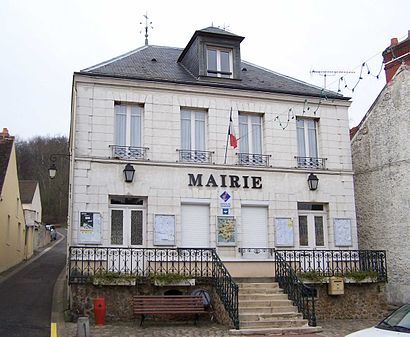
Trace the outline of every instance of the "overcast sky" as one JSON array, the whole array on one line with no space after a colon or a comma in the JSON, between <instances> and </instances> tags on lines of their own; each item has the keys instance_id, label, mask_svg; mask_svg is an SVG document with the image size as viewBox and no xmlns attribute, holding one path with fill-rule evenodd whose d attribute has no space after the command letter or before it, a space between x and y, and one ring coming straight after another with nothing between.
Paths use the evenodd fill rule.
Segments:
<instances>
[{"instance_id":1,"label":"overcast sky","mask_svg":"<svg viewBox=\"0 0 410 337\"><path fill-rule=\"evenodd\" d=\"M360 65L367 60L372 73L377 73L381 65L383 50L389 46L391 37L405 39L410 28L410 0L327 0L213 1L189 1L151 0L147 1L113 0L0 0L0 39L1 43L0 70L1 78L0 89L0 127L7 127L12 135L25 139L38 135L46 136L67 135L69 131L72 76L74 72L120 55L143 45L145 36L141 34L143 15L147 11L154 28L149 34L149 44L184 48L195 30L211 26L227 27L229 31L245 37L241 45L242 59L275 71L323 87L323 76L312 74L310 70L357 71L346 77L349 85L353 86L359 77ZM367 68L364 77L353 93L347 89L341 93L352 98L353 103L349 111L350 126L355 126L359 122L385 84L384 70L379 80L367 75ZM339 76L327 77L327 88L337 91Z\"/></svg>"}]
</instances>

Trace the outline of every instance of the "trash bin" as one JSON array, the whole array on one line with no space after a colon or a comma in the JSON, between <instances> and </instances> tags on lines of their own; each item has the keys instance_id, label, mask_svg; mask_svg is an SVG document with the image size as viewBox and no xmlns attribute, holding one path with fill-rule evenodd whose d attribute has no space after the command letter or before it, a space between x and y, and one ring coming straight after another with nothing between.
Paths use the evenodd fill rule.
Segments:
<instances>
[{"instance_id":1,"label":"trash bin","mask_svg":"<svg viewBox=\"0 0 410 337\"><path fill-rule=\"evenodd\" d=\"M105 320L106 306L105 299L101 297L99 297L93 299L94 312L95 324L98 325L104 325Z\"/></svg>"}]
</instances>

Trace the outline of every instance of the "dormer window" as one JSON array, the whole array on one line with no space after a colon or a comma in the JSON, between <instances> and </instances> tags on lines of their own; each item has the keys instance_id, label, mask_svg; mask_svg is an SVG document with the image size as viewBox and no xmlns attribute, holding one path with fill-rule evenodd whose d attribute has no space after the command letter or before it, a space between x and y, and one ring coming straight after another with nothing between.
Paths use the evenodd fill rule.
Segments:
<instances>
[{"instance_id":1,"label":"dormer window","mask_svg":"<svg viewBox=\"0 0 410 337\"><path fill-rule=\"evenodd\" d=\"M232 54L232 50L228 49L223 49L211 47L207 47L207 75L210 76L226 78L233 78Z\"/></svg>"}]
</instances>

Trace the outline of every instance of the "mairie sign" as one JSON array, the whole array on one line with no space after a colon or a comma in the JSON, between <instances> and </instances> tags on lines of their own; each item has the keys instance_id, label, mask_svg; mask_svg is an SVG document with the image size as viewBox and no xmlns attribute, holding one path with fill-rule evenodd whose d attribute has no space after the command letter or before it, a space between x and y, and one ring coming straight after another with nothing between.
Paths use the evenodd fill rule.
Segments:
<instances>
[{"instance_id":1,"label":"mairie sign","mask_svg":"<svg viewBox=\"0 0 410 337\"><path fill-rule=\"evenodd\" d=\"M209 174L207 177L202 174L193 174L189 173L188 175L189 181L188 186L207 187L219 187L240 188L249 189L247 188L256 189L262 189L262 177L258 176L248 176L226 175L217 175Z\"/></svg>"}]
</instances>

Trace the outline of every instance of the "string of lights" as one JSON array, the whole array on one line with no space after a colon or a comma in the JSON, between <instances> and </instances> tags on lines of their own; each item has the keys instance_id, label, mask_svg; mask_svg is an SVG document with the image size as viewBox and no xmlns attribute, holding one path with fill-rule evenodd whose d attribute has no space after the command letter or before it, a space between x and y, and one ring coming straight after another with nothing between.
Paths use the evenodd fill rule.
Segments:
<instances>
[{"instance_id":1,"label":"string of lights","mask_svg":"<svg viewBox=\"0 0 410 337\"><path fill-rule=\"evenodd\" d=\"M342 76L333 82L329 84L330 86L337 83L337 91L338 93L342 92L342 88L349 90L354 93L359 84L366 76L375 78L378 80L380 79L380 75L383 70L383 61L382 59L378 68L378 71L372 71L369 62L377 56L381 56L383 51L379 51L372 56L352 70L354 74L359 67L360 69L359 75L353 86L349 85L347 81L346 76ZM286 116L286 117L283 121L279 115L273 118L273 123L277 122L280 128L284 130L288 127L290 122L295 119L295 107L292 107L282 114ZM313 113L315 116L321 105L327 98L323 91L326 89L322 89L320 99ZM311 110L311 108L308 104L307 100L304 101L303 109L301 115L303 116L306 112ZM388 47L392 54L392 60L397 59L393 49ZM407 37L405 36L399 39L401 40Z\"/></svg>"}]
</instances>

